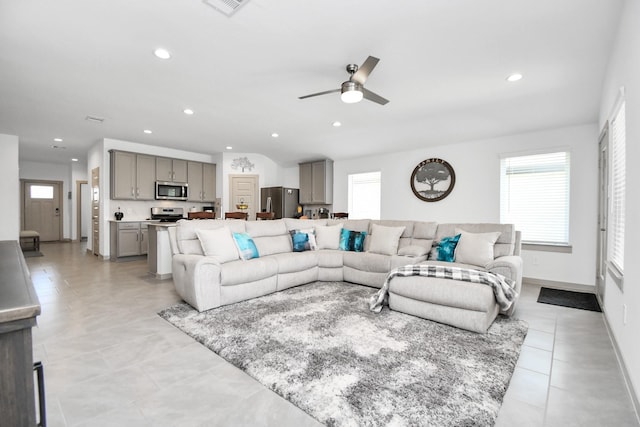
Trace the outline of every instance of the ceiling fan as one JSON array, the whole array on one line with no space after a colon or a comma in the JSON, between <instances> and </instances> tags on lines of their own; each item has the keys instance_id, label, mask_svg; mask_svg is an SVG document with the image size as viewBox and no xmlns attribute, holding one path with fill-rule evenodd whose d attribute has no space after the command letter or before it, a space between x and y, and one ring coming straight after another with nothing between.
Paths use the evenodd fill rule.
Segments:
<instances>
[{"instance_id":1,"label":"ceiling fan","mask_svg":"<svg viewBox=\"0 0 640 427\"><path fill-rule=\"evenodd\" d=\"M354 103L359 102L364 98L382 105L386 105L389 101L375 93L364 88L364 84L368 77L379 61L377 57L369 56L361 66L354 64L348 64L345 69L350 75L350 79L342 83L341 88L316 93L299 97L299 99L303 99L337 92L341 92L341 100L346 103Z\"/></svg>"}]
</instances>

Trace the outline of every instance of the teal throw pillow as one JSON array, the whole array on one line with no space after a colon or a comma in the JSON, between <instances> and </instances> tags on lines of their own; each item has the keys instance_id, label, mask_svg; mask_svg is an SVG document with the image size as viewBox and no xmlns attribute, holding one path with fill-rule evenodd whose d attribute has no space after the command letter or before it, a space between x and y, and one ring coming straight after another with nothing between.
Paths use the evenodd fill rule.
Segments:
<instances>
[{"instance_id":1,"label":"teal throw pillow","mask_svg":"<svg viewBox=\"0 0 640 427\"><path fill-rule=\"evenodd\" d=\"M258 258L259 254L256 246L254 242L250 236L246 233L233 233L233 236L239 251L240 257L244 260L248 260L254 258Z\"/></svg>"},{"instance_id":2,"label":"teal throw pillow","mask_svg":"<svg viewBox=\"0 0 640 427\"><path fill-rule=\"evenodd\" d=\"M309 236L307 233L303 233L295 230L290 231L290 233L292 238L293 252L302 252L310 249Z\"/></svg>"},{"instance_id":3,"label":"teal throw pillow","mask_svg":"<svg viewBox=\"0 0 640 427\"><path fill-rule=\"evenodd\" d=\"M340 236L339 249L344 251L348 251L363 252L364 248L364 242L367 232L358 232L342 228Z\"/></svg>"},{"instance_id":4,"label":"teal throw pillow","mask_svg":"<svg viewBox=\"0 0 640 427\"><path fill-rule=\"evenodd\" d=\"M455 261L455 249L459 240L461 236L459 233L458 235L451 237L445 237L441 239L438 248L438 254L437 259L438 261L453 262Z\"/></svg>"}]
</instances>

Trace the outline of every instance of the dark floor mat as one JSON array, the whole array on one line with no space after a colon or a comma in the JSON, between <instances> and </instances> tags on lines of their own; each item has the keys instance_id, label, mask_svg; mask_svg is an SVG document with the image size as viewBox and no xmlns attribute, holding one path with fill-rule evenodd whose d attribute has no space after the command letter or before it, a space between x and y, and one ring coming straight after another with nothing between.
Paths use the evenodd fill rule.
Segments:
<instances>
[{"instance_id":1,"label":"dark floor mat","mask_svg":"<svg viewBox=\"0 0 640 427\"><path fill-rule=\"evenodd\" d=\"M38 257L42 257L43 255L40 251L28 250L24 251L23 250L23 255L25 258Z\"/></svg>"},{"instance_id":2,"label":"dark floor mat","mask_svg":"<svg viewBox=\"0 0 640 427\"><path fill-rule=\"evenodd\" d=\"M571 291L554 289L543 287L542 286L537 302L542 303L580 309L599 312L602 311L598 302L595 294Z\"/></svg>"}]
</instances>

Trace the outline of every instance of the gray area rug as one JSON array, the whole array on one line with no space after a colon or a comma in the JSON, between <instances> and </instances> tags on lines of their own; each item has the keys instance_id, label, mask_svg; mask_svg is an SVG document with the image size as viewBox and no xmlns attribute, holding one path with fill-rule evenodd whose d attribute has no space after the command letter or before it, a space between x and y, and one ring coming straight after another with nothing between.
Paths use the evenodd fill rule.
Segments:
<instances>
[{"instance_id":1,"label":"gray area rug","mask_svg":"<svg viewBox=\"0 0 640 427\"><path fill-rule=\"evenodd\" d=\"M321 422L334 426L377 425L484 426L494 424L527 331L527 324L520 320L499 317L486 334L478 334L385 309L379 315L368 311L368 299L377 289L346 283L317 282L262 297L200 313L184 303L163 310L159 315Z\"/></svg>"}]
</instances>

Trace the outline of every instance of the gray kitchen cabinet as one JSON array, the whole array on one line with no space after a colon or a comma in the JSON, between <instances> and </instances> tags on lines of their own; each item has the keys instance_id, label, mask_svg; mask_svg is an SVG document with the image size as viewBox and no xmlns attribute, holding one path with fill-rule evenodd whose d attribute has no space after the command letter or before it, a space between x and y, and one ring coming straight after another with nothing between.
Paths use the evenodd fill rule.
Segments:
<instances>
[{"instance_id":1,"label":"gray kitchen cabinet","mask_svg":"<svg viewBox=\"0 0 640 427\"><path fill-rule=\"evenodd\" d=\"M111 221L111 243L110 258L115 261L120 258L134 256L146 255L148 252L148 226L146 222L125 222Z\"/></svg>"},{"instance_id":2,"label":"gray kitchen cabinet","mask_svg":"<svg viewBox=\"0 0 640 427\"><path fill-rule=\"evenodd\" d=\"M212 164L196 162L188 162L188 182L189 186L188 195L188 201L199 202L214 202L216 197L216 165Z\"/></svg>"},{"instance_id":3,"label":"gray kitchen cabinet","mask_svg":"<svg viewBox=\"0 0 640 427\"><path fill-rule=\"evenodd\" d=\"M299 180L300 190L299 195L301 204L331 204L333 193L333 161L328 159L318 161L299 164Z\"/></svg>"},{"instance_id":4,"label":"gray kitchen cabinet","mask_svg":"<svg viewBox=\"0 0 640 427\"><path fill-rule=\"evenodd\" d=\"M188 182L188 178L187 161L185 160L157 157L156 160L156 180L160 181L185 183Z\"/></svg>"},{"instance_id":5,"label":"gray kitchen cabinet","mask_svg":"<svg viewBox=\"0 0 640 427\"><path fill-rule=\"evenodd\" d=\"M118 200L153 200L155 195L155 157L147 155L111 150L111 199Z\"/></svg>"}]
</instances>

